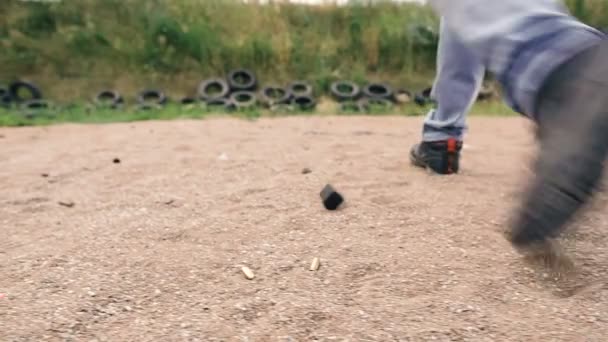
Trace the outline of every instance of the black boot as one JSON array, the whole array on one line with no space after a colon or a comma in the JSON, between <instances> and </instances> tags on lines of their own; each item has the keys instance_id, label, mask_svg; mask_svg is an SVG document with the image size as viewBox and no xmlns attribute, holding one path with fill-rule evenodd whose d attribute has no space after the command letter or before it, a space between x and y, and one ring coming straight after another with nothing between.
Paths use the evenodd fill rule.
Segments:
<instances>
[{"instance_id":1,"label":"black boot","mask_svg":"<svg viewBox=\"0 0 608 342\"><path fill-rule=\"evenodd\" d=\"M444 175L458 173L459 167L460 152L462 148L462 142L458 141L455 139L448 139L450 140L431 142L424 142L414 145L410 152L410 161L416 166L430 169L436 173Z\"/></svg>"}]
</instances>

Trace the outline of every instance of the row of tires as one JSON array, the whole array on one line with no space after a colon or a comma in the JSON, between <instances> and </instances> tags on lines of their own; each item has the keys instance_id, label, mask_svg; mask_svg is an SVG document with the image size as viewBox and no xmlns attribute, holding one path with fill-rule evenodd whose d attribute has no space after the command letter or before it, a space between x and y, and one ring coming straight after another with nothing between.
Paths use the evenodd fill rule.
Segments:
<instances>
[{"instance_id":1,"label":"row of tires","mask_svg":"<svg viewBox=\"0 0 608 342\"><path fill-rule=\"evenodd\" d=\"M291 107L300 110L311 110L315 108L317 103L313 86L305 81L294 81L285 86L272 85L259 88L259 83L253 72L245 69L238 69L227 74L225 78L213 78L202 81L198 86L195 96L182 98L180 102L185 105L195 104L200 102L209 107L222 108L226 110L231 110L252 108L260 105L271 109ZM379 107L386 108L392 106L395 102L402 103L414 101L420 105L424 105L430 101L430 90L415 94L403 89L395 91L388 85L383 83L371 83L361 87L353 81L335 81L330 86L330 92L332 97L339 102L344 110L362 111L371 107ZM165 105L169 98L160 90L145 90L136 96L139 108L152 108ZM123 105L124 101L121 95L114 91L102 91L95 99L95 103L102 106L116 108Z\"/></svg>"},{"instance_id":2,"label":"row of tires","mask_svg":"<svg viewBox=\"0 0 608 342\"><path fill-rule=\"evenodd\" d=\"M260 105L270 108L287 105L293 106L301 110L311 110L315 108L317 103L313 93L313 87L309 83L302 81L293 82L286 87L276 86L267 86L258 91L258 80L250 70L240 69L229 73L226 78L213 78L202 81L197 88L195 96L182 98L179 102L184 105L191 105L201 103L207 106L227 110L237 110L254 108ZM164 106L170 101L167 95L160 90L148 89L139 93L136 99L139 109L149 109ZM124 104L124 99L118 92L110 90L99 92L93 101L98 105L104 107L117 108Z\"/></svg>"},{"instance_id":3,"label":"row of tires","mask_svg":"<svg viewBox=\"0 0 608 342\"><path fill-rule=\"evenodd\" d=\"M249 109L260 106L272 109L282 109L313 110L317 104L313 86L305 81L294 81L285 86L272 85L259 88L259 82L254 73L245 69L238 69L228 73L225 78L213 78L202 81L197 87L195 96L181 98L178 102L184 105L204 104L205 106L227 111ZM363 86L349 80L342 80L331 83L329 91L333 99L339 102L343 111L367 112L372 108L390 109L395 103L401 104L411 102L423 106L431 102L431 87L415 94L405 89L394 90L390 85L383 83L370 83ZM0 87L0 105L9 106L14 104L31 109L47 108L49 105L43 98L41 90L33 84L25 81L12 82L8 87ZM146 89L136 95L137 108L145 110L159 108L170 102L169 98L163 91L155 89ZM116 109L125 106L125 100L119 92L112 90L104 90L96 95L93 101L96 106ZM482 90L479 98L483 100L493 96L491 90Z\"/></svg>"}]
</instances>

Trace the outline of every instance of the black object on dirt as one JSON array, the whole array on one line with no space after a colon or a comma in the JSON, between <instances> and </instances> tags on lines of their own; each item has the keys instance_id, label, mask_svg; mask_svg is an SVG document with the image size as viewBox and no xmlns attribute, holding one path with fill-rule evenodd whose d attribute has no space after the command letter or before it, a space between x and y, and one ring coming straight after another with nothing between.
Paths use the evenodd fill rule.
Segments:
<instances>
[{"instance_id":1,"label":"black object on dirt","mask_svg":"<svg viewBox=\"0 0 608 342\"><path fill-rule=\"evenodd\" d=\"M70 201L59 201L58 204L65 207L70 208L74 207L75 205L75 203Z\"/></svg>"},{"instance_id":2,"label":"black object on dirt","mask_svg":"<svg viewBox=\"0 0 608 342\"><path fill-rule=\"evenodd\" d=\"M113 161L114 164L118 164L122 162L121 161L119 158L114 158Z\"/></svg>"},{"instance_id":3,"label":"black object on dirt","mask_svg":"<svg viewBox=\"0 0 608 342\"><path fill-rule=\"evenodd\" d=\"M337 192L329 183L323 189L320 194L325 208L332 211L337 209L344 201L342 195Z\"/></svg>"}]
</instances>

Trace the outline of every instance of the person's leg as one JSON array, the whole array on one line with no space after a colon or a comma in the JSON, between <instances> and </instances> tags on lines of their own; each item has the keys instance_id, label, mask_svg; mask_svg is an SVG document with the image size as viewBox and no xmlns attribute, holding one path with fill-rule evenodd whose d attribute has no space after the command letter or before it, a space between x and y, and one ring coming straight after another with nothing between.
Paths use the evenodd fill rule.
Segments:
<instances>
[{"instance_id":1,"label":"person's leg","mask_svg":"<svg viewBox=\"0 0 608 342\"><path fill-rule=\"evenodd\" d=\"M549 239L557 237L572 218L590 199L598 185L604 172L604 164L608 154L608 83L608 41L578 55L554 72L539 93L539 101L535 117L539 128L540 154L535 166L535 175L526 192L523 203L516 213L512 227L510 239L517 248L524 250L530 246L546 246ZM548 263L556 263L553 259Z\"/></svg>"},{"instance_id":2,"label":"person's leg","mask_svg":"<svg viewBox=\"0 0 608 342\"><path fill-rule=\"evenodd\" d=\"M432 90L431 96L437 103L436 107L429 111L424 122L422 140L427 142L444 141L453 138L461 142L466 129L466 117L476 99L483 80L485 70L482 63L477 58L447 27L442 21L440 27L440 36L437 59L436 75Z\"/></svg>"},{"instance_id":3,"label":"person's leg","mask_svg":"<svg viewBox=\"0 0 608 342\"><path fill-rule=\"evenodd\" d=\"M487 68L498 76L513 108L535 120L539 127L540 152L535 167L535 175L520 209L515 216L509 236L510 240L519 250L533 253L540 252L550 259L557 257L550 243L589 199L599 183L608 150L608 78L608 43L601 33L579 22L565 12L560 4L551 0L507 0L492 2L481 0L429 0L440 15L444 16L448 26L484 63Z\"/></svg>"},{"instance_id":4,"label":"person's leg","mask_svg":"<svg viewBox=\"0 0 608 342\"><path fill-rule=\"evenodd\" d=\"M533 118L539 90L548 76L562 64L580 52L598 43L604 36L601 32L580 22L570 15L559 0L509 0L488 2L484 0L428 0L441 17L449 30L482 62L486 69L496 75L506 94L506 99L515 111Z\"/></svg>"},{"instance_id":5,"label":"person's leg","mask_svg":"<svg viewBox=\"0 0 608 342\"><path fill-rule=\"evenodd\" d=\"M463 137L466 130L466 117L478 94L482 83L485 71L481 62L476 57L447 27L442 20L440 28L440 38L437 59L436 77L432 89L431 97L436 101L437 106L429 111L424 122L422 136L422 142L413 146L410 152L410 158L413 164L420 167L428 168L439 174L450 174L459 172L459 160Z\"/></svg>"}]
</instances>

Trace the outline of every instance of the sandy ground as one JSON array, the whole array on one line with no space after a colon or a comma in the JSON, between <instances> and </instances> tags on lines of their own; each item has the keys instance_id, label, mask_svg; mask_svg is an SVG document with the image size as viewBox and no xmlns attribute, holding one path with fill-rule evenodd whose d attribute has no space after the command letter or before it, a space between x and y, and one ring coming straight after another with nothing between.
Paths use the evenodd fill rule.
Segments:
<instances>
[{"instance_id":1,"label":"sandy ground","mask_svg":"<svg viewBox=\"0 0 608 342\"><path fill-rule=\"evenodd\" d=\"M527 268L500 234L529 173L529 161L536 151L528 122L519 118L472 118L459 176L439 177L408 166L407 149L419 138L421 118L375 117L294 117L251 122L226 119L102 125L64 125L47 128L0 129L0 341L487 341L605 341L608 330L607 292L602 283L608 264L606 198L601 194L566 244L594 286L567 297L544 275ZM348 200L341 211L329 212L322 207L319 192L326 183L332 183ZM244 278L240 266L250 267L257 276L252 281ZM321 259L321 268L313 273L308 267L315 256Z\"/></svg>"}]
</instances>

